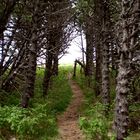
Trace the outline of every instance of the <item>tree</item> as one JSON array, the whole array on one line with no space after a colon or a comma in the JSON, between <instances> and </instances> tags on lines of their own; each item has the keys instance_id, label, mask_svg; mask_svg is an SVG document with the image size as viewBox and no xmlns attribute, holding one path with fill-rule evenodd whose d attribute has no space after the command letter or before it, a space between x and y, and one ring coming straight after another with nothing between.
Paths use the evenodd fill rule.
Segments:
<instances>
[{"instance_id":1,"label":"tree","mask_svg":"<svg viewBox=\"0 0 140 140\"><path fill-rule=\"evenodd\" d=\"M38 33L37 28L38 30L38 26L39 20L38 22L39 14L39 8L40 4L39 6L40 1L38 0L33 2L34 6L32 15L32 27L33 25L31 32L31 38L30 43L31 45L29 49L28 58L28 68L26 74L26 81L24 91L22 95L21 104L21 106L25 108L28 107L29 100L32 96L33 98L34 92L34 88L36 73L36 67L38 47L37 46L38 44L37 43Z\"/></svg>"},{"instance_id":2,"label":"tree","mask_svg":"<svg viewBox=\"0 0 140 140\"><path fill-rule=\"evenodd\" d=\"M122 23L122 30L123 28L122 35L122 43L120 49L120 59L118 73L117 79L116 96L116 106L115 110L116 110L115 114L116 118L115 122L116 128L117 140L124 140L128 134L129 118L129 113L128 106L129 108L128 100L128 96L131 90L130 81L131 77L133 77L134 73L131 71L133 71L132 67L134 55L138 50L139 53L140 49L140 46L139 48L140 42L139 38L140 24L140 2L139 0L131 1L127 0L123 0L121 1L122 11L121 15Z\"/></svg>"},{"instance_id":3,"label":"tree","mask_svg":"<svg viewBox=\"0 0 140 140\"><path fill-rule=\"evenodd\" d=\"M54 75L57 76L58 74L58 65L59 55L63 53L63 51L60 51L68 47L68 43L67 41L69 36L66 34L67 32L66 28L67 30L69 23L69 18L71 14L70 9L71 11L71 5L68 0L62 1L60 1L56 0L51 2L48 9L49 9L49 13L46 20L48 21L47 24L47 31L48 33L47 38L46 53L46 60L44 76L43 85L43 96L47 95L49 87L51 81L51 77ZM71 34L71 31L68 31L68 34Z\"/></svg>"},{"instance_id":4,"label":"tree","mask_svg":"<svg viewBox=\"0 0 140 140\"><path fill-rule=\"evenodd\" d=\"M89 78L92 78L94 69L93 59L94 49L93 43L94 41L93 42L94 39L93 22L94 24L93 20L94 22L93 15L93 9L94 11L93 7L90 7L90 6L92 3L87 3L89 6L88 5L87 9L90 9L85 13L84 14L84 30L86 41L86 61L85 76L87 76L88 77L90 81L89 82L89 86L92 79Z\"/></svg>"},{"instance_id":5,"label":"tree","mask_svg":"<svg viewBox=\"0 0 140 140\"><path fill-rule=\"evenodd\" d=\"M94 11L94 17L95 15L94 22L94 27L95 37L95 41L96 57L96 73L95 78L96 82L95 91L96 96L100 95L101 91L101 84L102 76L101 72L102 60L102 56L101 41L102 25L103 13L102 9L103 9L102 5L103 7L103 1L101 0L95 0L94 3L95 6Z\"/></svg>"},{"instance_id":6,"label":"tree","mask_svg":"<svg viewBox=\"0 0 140 140\"><path fill-rule=\"evenodd\" d=\"M0 39L2 37L3 33L6 29L6 24L8 23L9 19L10 16L13 11L16 4L19 0L7 0L9 1L5 2L5 9L1 12L0 19Z\"/></svg>"},{"instance_id":7,"label":"tree","mask_svg":"<svg viewBox=\"0 0 140 140\"><path fill-rule=\"evenodd\" d=\"M94 41L94 33L93 28L94 18L93 14L94 16L94 6L93 1L85 0L78 0L76 5L77 19L77 25L79 29L80 34L81 34L83 30L83 32L85 35L86 43L86 47L85 52L84 52L83 45L82 48L82 53L85 53L85 54L86 59L85 68L84 70L86 78L87 78L88 85L89 87L93 86L91 85L93 77L94 71L94 65L93 61L94 53L94 45L93 47ZM83 64L84 66L84 61Z\"/></svg>"},{"instance_id":8,"label":"tree","mask_svg":"<svg viewBox=\"0 0 140 140\"><path fill-rule=\"evenodd\" d=\"M102 36L103 40L102 38L103 54L102 52L103 56L102 71L102 90L101 92L103 97L103 101L104 105L108 108L110 103L110 94L109 87L110 89L109 80L109 48L110 46L109 45L111 36L110 38L110 27L111 23L110 18L110 11L109 7L110 5L109 0L105 0L103 4L103 14L104 12L103 18L103 22L102 20L103 26L101 27L103 27L102 31L103 37ZM106 112L108 111L107 109Z\"/></svg>"}]
</instances>

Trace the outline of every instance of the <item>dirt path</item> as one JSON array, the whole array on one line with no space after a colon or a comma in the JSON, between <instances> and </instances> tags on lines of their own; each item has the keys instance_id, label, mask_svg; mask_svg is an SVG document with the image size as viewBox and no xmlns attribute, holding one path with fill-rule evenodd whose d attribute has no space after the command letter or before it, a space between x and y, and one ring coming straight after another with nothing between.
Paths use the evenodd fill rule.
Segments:
<instances>
[{"instance_id":1,"label":"dirt path","mask_svg":"<svg viewBox=\"0 0 140 140\"><path fill-rule=\"evenodd\" d=\"M84 137L80 129L79 130L78 122L79 114L78 112L83 100L83 96L82 92L79 87L74 81L70 80L69 82L72 89L73 94L70 105L68 107L64 113L63 115L58 116L58 122L60 138L58 139L63 140L84 140Z\"/></svg>"}]
</instances>

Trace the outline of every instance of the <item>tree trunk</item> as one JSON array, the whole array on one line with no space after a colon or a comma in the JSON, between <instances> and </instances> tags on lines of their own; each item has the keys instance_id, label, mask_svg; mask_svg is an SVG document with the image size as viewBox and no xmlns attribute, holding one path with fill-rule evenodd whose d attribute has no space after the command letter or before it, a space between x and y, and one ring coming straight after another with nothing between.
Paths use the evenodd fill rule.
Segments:
<instances>
[{"instance_id":1,"label":"tree trunk","mask_svg":"<svg viewBox=\"0 0 140 140\"><path fill-rule=\"evenodd\" d=\"M133 55L138 49L140 52L140 47L136 47L137 45L139 46L140 44L139 40L140 20L140 2L139 0L135 0L132 4L130 0L122 0L121 5L122 3L122 13L121 18L122 16L123 35L122 45L120 49L120 57L119 70L117 78L116 97L116 105L115 112L116 110L115 117L115 122L116 130L117 140L123 140L127 137L128 131L129 120L128 103L128 96L131 90L130 87L130 81L133 76L134 76L132 72L131 63L133 63Z\"/></svg>"},{"instance_id":2,"label":"tree trunk","mask_svg":"<svg viewBox=\"0 0 140 140\"><path fill-rule=\"evenodd\" d=\"M103 43L102 41L103 45L103 56L102 71L102 89L103 103L106 107L107 111L106 109L105 111L107 114L110 102L110 96L109 89L110 91L109 86L110 88L109 83L109 40L110 42L109 38L110 22L109 4L109 0L106 0L106 2L104 2L103 9L104 13L103 11L104 15L103 20Z\"/></svg>"},{"instance_id":3,"label":"tree trunk","mask_svg":"<svg viewBox=\"0 0 140 140\"><path fill-rule=\"evenodd\" d=\"M85 35L86 35L86 67L85 76L90 77L92 77L94 68L93 65L93 33L92 29L89 29L93 27L91 25L87 25L89 26L85 28L87 28Z\"/></svg>"},{"instance_id":4,"label":"tree trunk","mask_svg":"<svg viewBox=\"0 0 140 140\"><path fill-rule=\"evenodd\" d=\"M86 70L85 65L86 64L84 64L78 60L75 60L74 65L74 70L73 77L76 77L76 73L77 65L78 63L81 67L81 70L82 68L85 74L85 68Z\"/></svg>"},{"instance_id":5,"label":"tree trunk","mask_svg":"<svg viewBox=\"0 0 140 140\"><path fill-rule=\"evenodd\" d=\"M75 60L74 65L74 69L73 76L75 79L76 75L77 63L76 61L78 60Z\"/></svg>"},{"instance_id":6,"label":"tree trunk","mask_svg":"<svg viewBox=\"0 0 140 140\"><path fill-rule=\"evenodd\" d=\"M102 0L96 0L94 1L95 5L95 15L94 24L95 28L94 26L95 36L95 41L96 57L96 73L95 77L96 83L95 92L96 96L100 95L101 89L102 74L101 74L102 58L101 42L101 38L102 24L102 4L103 4Z\"/></svg>"},{"instance_id":7,"label":"tree trunk","mask_svg":"<svg viewBox=\"0 0 140 140\"><path fill-rule=\"evenodd\" d=\"M6 6L3 12L2 11L2 15L0 17L0 39L2 37L3 33L6 29L6 26L8 22L10 16L12 12L13 11L16 4L16 2L20 1L18 0L8 0L6 4Z\"/></svg>"},{"instance_id":8,"label":"tree trunk","mask_svg":"<svg viewBox=\"0 0 140 140\"><path fill-rule=\"evenodd\" d=\"M58 52L54 52L57 54L54 55L53 68L53 75L58 76L58 64L59 66L58 61Z\"/></svg>"},{"instance_id":9,"label":"tree trunk","mask_svg":"<svg viewBox=\"0 0 140 140\"><path fill-rule=\"evenodd\" d=\"M35 7L32 19L33 25L32 31L31 34L32 34L31 41L31 46L29 47L28 64L28 68L26 74L26 79L25 88L22 95L21 104L22 107L27 108L29 104L29 100L32 96L33 98L34 92L34 87L36 75L36 69L37 53L37 36L38 38L37 33L38 17L37 11L38 13L39 0L38 0L34 3L36 4Z\"/></svg>"},{"instance_id":10,"label":"tree trunk","mask_svg":"<svg viewBox=\"0 0 140 140\"><path fill-rule=\"evenodd\" d=\"M46 63L44 75L43 86L43 96L45 97L47 95L49 88L50 81L52 74L52 63L53 59L52 54L50 50L51 50L51 46L49 50L48 48L47 55Z\"/></svg>"}]
</instances>

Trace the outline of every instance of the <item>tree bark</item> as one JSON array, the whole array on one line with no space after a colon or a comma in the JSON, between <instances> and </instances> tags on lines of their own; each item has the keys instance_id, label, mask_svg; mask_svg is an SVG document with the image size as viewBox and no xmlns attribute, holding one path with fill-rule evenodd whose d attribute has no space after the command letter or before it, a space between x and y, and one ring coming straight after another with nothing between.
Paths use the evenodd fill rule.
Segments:
<instances>
[{"instance_id":1,"label":"tree bark","mask_svg":"<svg viewBox=\"0 0 140 140\"><path fill-rule=\"evenodd\" d=\"M58 59L58 52L54 52L57 54L54 55L53 68L53 75L58 76L58 64L59 66Z\"/></svg>"},{"instance_id":2,"label":"tree bark","mask_svg":"<svg viewBox=\"0 0 140 140\"><path fill-rule=\"evenodd\" d=\"M103 43L102 41L103 45L102 44L103 48L103 56L102 71L102 89L103 103L106 107L106 108L105 112L107 113L109 108L110 100L110 96L109 89L110 91L109 78L109 40L110 42L109 38L110 22L109 4L109 0L105 0L107 1L104 1L103 9L104 13L103 11L104 14L103 19Z\"/></svg>"},{"instance_id":3,"label":"tree bark","mask_svg":"<svg viewBox=\"0 0 140 140\"><path fill-rule=\"evenodd\" d=\"M131 63L133 63L133 55L137 50L140 51L140 47L136 47L137 45L139 46L140 45L139 38L139 32L136 32L139 30L140 32L140 1L138 0L133 1L133 3L130 2L132 1L127 0L123 0L121 1L122 7L122 13L121 18L122 16L123 35L122 45L120 49L120 60L118 74L117 78L116 97L116 105L115 112L116 110L115 117L115 122L116 130L117 140L123 140L127 137L128 133L129 120L129 116L128 105L129 107L128 101L128 97L127 97L131 91L130 85L131 77L135 76L134 75L132 72Z\"/></svg>"},{"instance_id":4,"label":"tree bark","mask_svg":"<svg viewBox=\"0 0 140 140\"><path fill-rule=\"evenodd\" d=\"M95 41L96 57L96 70L95 81L96 79L95 92L96 96L100 95L101 91L101 86L102 76L101 72L102 60L102 56L101 43L101 39L102 23L102 4L103 4L102 0L96 0L94 1L95 7L95 14L94 25L95 37Z\"/></svg>"},{"instance_id":5,"label":"tree bark","mask_svg":"<svg viewBox=\"0 0 140 140\"><path fill-rule=\"evenodd\" d=\"M8 22L10 16L13 11L16 4L16 2L20 1L18 0L8 0L6 4L6 6L1 16L0 17L0 39L2 37L3 33L6 29L6 26Z\"/></svg>"},{"instance_id":6,"label":"tree bark","mask_svg":"<svg viewBox=\"0 0 140 140\"><path fill-rule=\"evenodd\" d=\"M52 74L52 66L53 64L52 63L53 59L51 51L52 46L51 48L50 46L50 49L48 49L47 57L46 62L45 70L44 74L43 87L43 95L44 97L47 96L49 88L49 86Z\"/></svg>"},{"instance_id":7,"label":"tree bark","mask_svg":"<svg viewBox=\"0 0 140 140\"><path fill-rule=\"evenodd\" d=\"M84 74L86 70L84 69L86 69L85 64L84 64L78 60L75 60L74 65L74 70L73 77L76 77L76 73L77 65L78 63L81 67L82 70L83 68Z\"/></svg>"},{"instance_id":8,"label":"tree bark","mask_svg":"<svg viewBox=\"0 0 140 140\"><path fill-rule=\"evenodd\" d=\"M86 65L85 76L90 77L92 77L94 68L93 61L93 33L92 26L87 23L86 26L87 24L85 33L86 37ZM89 20L88 22L90 22Z\"/></svg>"},{"instance_id":9,"label":"tree bark","mask_svg":"<svg viewBox=\"0 0 140 140\"><path fill-rule=\"evenodd\" d=\"M34 96L34 89L36 74L36 69L37 53L37 36L38 38L37 34L38 20L38 12L39 0L37 0L35 3L34 14L33 12L32 20L33 26L31 34L32 34L31 41L31 46L29 47L28 64L28 68L26 74L26 79L25 88L23 92L21 101L21 105L23 108L27 108L29 104L29 99Z\"/></svg>"}]
</instances>

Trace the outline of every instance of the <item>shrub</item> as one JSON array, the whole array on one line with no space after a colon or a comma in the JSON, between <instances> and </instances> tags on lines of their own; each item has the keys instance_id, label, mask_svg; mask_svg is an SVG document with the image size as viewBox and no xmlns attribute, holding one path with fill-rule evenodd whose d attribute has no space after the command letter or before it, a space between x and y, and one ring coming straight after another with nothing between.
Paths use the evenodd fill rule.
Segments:
<instances>
[{"instance_id":1,"label":"shrub","mask_svg":"<svg viewBox=\"0 0 140 140\"><path fill-rule=\"evenodd\" d=\"M55 119L52 115L51 113L49 116L47 108L47 104L43 104L45 105L39 105L35 108L29 109L24 109L19 107L11 106L12 107L8 106L0 107L0 124L1 134L3 134L2 130L6 128L14 135L18 137L18 139L23 139L27 138L29 139L33 138L35 139L39 137L43 134L47 133L46 128L48 128L48 126L51 130L53 126L54 131L56 128L55 129L56 122L55 124ZM51 134L48 133L48 136L52 135Z\"/></svg>"},{"instance_id":2,"label":"shrub","mask_svg":"<svg viewBox=\"0 0 140 140\"><path fill-rule=\"evenodd\" d=\"M107 118L103 115L104 106L100 103L98 103L94 106L91 106L86 110L85 115L87 116L83 117L80 117L79 122L79 124L82 130L87 134L89 138L93 139L97 138L102 140L106 140L109 139L108 136L109 127L107 122L108 122Z\"/></svg>"}]
</instances>

